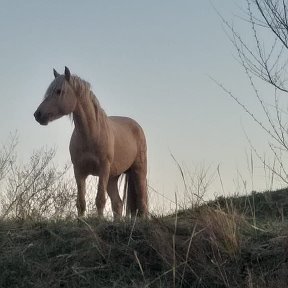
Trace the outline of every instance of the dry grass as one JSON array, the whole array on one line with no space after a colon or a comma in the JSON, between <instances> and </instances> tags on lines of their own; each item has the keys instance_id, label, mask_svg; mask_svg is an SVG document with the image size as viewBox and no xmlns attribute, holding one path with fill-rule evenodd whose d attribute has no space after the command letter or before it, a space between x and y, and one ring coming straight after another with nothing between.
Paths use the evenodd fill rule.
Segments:
<instances>
[{"instance_id":1,"label":"dry grass","mask_svg":"<svg viewBox=\"0 0 288 288\"><path fill-rule=\"evenodd\" d=\"M82 221L72 220L43 221L39 222L27 221L3 220L0 224L0 287L193 287L287 287L288 279L288 231L286 222L273 217L268 221L261 219L261 225L257 227L239 211L228 212L214 201L214 205L202 206L196 209L180 211L177 215L170 215L163 217L153 217L149 220L124 220L120 222L101 221L94 218L87 218Z\"/></svg>"}]
</instances>

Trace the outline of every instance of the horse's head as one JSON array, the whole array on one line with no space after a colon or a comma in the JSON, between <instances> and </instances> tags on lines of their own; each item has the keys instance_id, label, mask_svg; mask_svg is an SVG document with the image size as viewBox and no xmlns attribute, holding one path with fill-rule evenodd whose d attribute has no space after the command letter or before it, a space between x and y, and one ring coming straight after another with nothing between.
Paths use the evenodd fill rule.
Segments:
<instances>
[{"instance_id":1,"label":"horse's head","mask_svg":"<svg viewBox=\"0 0 288 288\"><path fill-rule=\"evenodd\" d=\"M35 119L42 125L46 125L50 122L63 116L72 113L76 107L77 99L75 92L71 84L70 85L71 75L69 69L65 66L65 71L63 75L60 75L54 68L54 74L55 78L50 85L47 90L43 102L39 106L34 114Z\"/></svg>"}]
</instances>

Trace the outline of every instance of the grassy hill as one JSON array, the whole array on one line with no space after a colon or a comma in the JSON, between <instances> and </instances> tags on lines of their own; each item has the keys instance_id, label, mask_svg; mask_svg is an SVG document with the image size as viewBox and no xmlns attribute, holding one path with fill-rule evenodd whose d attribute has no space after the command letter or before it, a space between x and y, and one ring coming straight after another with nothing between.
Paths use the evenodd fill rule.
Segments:
<instances>
[{"instance_id":1,"label":"grassy hill","mask_svg":"<svg viewBox=\"0 0 288 288\"><path fill-rule=\"evenodd\" d=\"M117 222L87 218L83 220L32 221L1 220L0 225L0 287L70 287L194 287L288 287L288 190L280 190L275 192L253 193L249 196L221 198L196 208L184 210L172 215L152 217L148 220L125 220Z\"/></svg>"}]
</instances>

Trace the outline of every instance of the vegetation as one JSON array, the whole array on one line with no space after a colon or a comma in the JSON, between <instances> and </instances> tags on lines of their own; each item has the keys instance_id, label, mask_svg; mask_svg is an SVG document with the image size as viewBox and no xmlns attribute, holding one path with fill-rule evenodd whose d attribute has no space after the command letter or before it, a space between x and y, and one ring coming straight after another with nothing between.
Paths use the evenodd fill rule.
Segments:
<instances>
[{"instance_id":1,"label":"vegetation","mask_svg":"<svg viewBox=\"0 0 288 288\"><path fill-rule=\"evenodd\" d=\"M244 197L221 198L196 208L184 210L172 215L152 217L148 220L128 219L118 222L113 222L98 218L50 220L27 220L3 219L0 223L0 287L281 287L287 287L288 279L288 232L286 219L288 210L286 189L273 192L257 193Z\"/></svg>"}]
</instances>

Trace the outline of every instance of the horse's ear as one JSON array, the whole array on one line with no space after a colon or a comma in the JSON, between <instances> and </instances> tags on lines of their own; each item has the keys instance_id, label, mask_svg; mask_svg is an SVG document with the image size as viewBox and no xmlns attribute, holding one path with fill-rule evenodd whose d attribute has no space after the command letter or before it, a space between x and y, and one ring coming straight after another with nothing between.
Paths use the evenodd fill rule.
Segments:
<instances>
[{"instance_id":1,"label":"horse's ear","mask_svg":"<svg viewBox=\"0 0 288 288\"><path fill-rule=\"evenodd\" d=\"M69 83L71 75L71 74L69 69L67 69L69 68L65 66L65 74L64 72L65 76L65 78Z\"/></svg>"},{"instance_id":2,"label":"horse's ear","mask_svg":"<svg viewBox=\"0 0 288 288\"><path fill-rule=\"evenodd\" d=\"M60 77L60 74L54 69L53 68L53 72L56 79L59 75Z\"/></svg>"}]
</instances>

